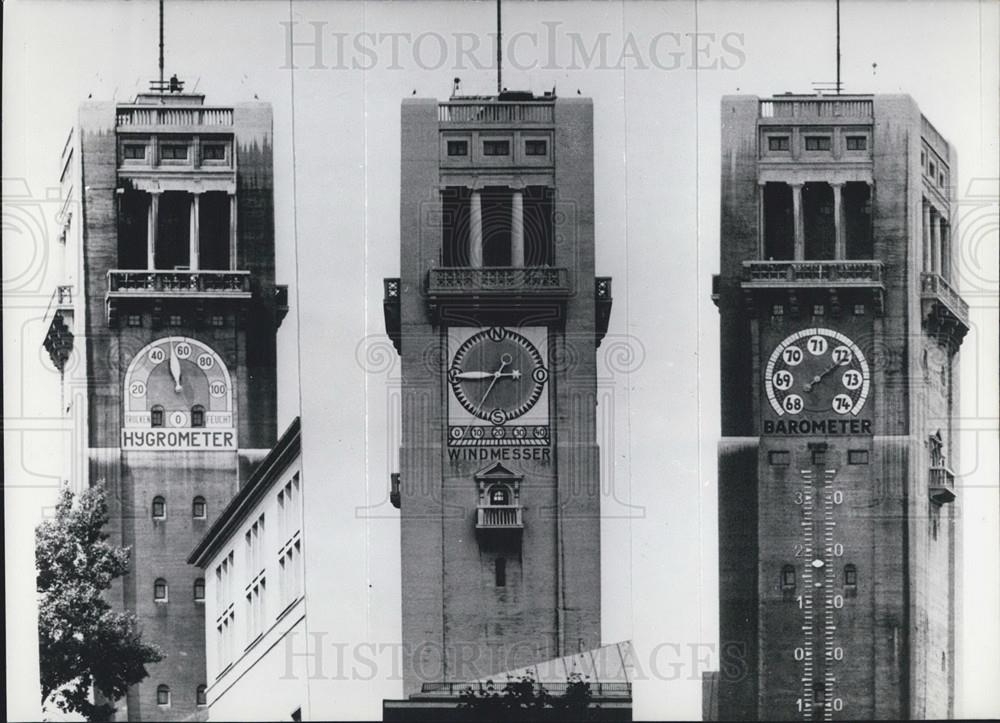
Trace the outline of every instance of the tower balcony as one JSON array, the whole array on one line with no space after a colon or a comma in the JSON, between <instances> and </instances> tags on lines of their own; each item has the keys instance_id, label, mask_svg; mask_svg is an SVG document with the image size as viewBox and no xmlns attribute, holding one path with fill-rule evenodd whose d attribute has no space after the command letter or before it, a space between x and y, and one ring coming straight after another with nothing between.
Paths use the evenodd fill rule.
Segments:
<instances>
[{"instance_id":1,"label":"tower balcony","mask_svg":"<svg viewBox=\"0 0 1000 723\"><path fill-rule=\"evenodd\" d=\"M959 294L940 274L925 272L921 274L921 307L924 326L933 333L942 334L950 338L956 347L960 344L969 329L968 305Z\"/></svg>"},{"instance_id":2,"label":"tower balcony","mask_svg":"<svg viewBox=\"0 0 1000 723\"><path fill-rule=\"evenodd\" d=\"M554 97L539 99L509 101L496 98L475 98L455 100L439 103L438 108L438 119L440 123L470 125L497 125L544 124L551 125L554 121Z\"/></svg>"},{"instance_id":3,"label":"tower balcony","mask_svg":"<svg viewBox=\"0 0 1000 723\"><path fill-rule=\"evenodd\" d=\"M844 302L847 295L870 297L876 312L881 315L884 304L884 266L881 261L869 260L784 260L780 261L743 261L740 284L749 305L754 306L758 296L766 294L771 299L780 299L789 304L794 315L799 305L807 300L828 302L836 311ZM722 289L722 279L713 279L713 300L717 301Z\"/></svg>"},{"instance_id":4,"label":"tower balcony","mask_svg":"<svg viewBox=\"0 0 1000 723\"><path fill-rule=\"evenodd\" d=\"M400 278L383 278L384 296L383 301L384 321L387 334L390 338L397 353L401 353L401 335Z\"/></svg>"},{"instance_id":5,"label":"tower balcony","mask_svg":"<svg viewBox=\"0 0 1000 723\"><path fill-rule=\"evenodd\" d=\"M107 316L110 324L115 318L121 303L136 300L247 301L252 298L250 271L190 270L126 270L114 269L108 271L108 290L105 296Z\"/></svg>"},{"instance_id":6,"label":"tower balcony","mask_svg":"<svg viewBox=\"0 0 1000 723\"><path fill-rule=\"evenodd\" d=\"M571 292L568 268L540 267L449 267L433 269L428 273L427 294L433 300L454 297L567 297Z\"/></svg>"},{"instance_id":7,"label":"tower balcony","mask_svg":"<svg viewBox=\"0 0 1000 723\"><path fill-rule=\"evenodd\" d=\"M119 131L140 132L150 132L168 130L172 132L202 132L208 130L231 131L233 124L233 107L190 106L186 107L173 105L155 106L143 104L118 105L116 115L116 126Z\"/></svg>"},{"instance_id":8,"label":"tower balcony","mask_svg":"<svg viewBox=\"0 0 1000 723\"><path fill-rule=\"evenodd\" d=\"M953 502L956 498L954 473L948 467L942 466L932 466L929 472L929 495L932 500L940 504Z\"/></svg>"},{"instance_id":9,"label":"tower balcony","mask_svg":"<svg viewBox=\"0 0 1000 723\"><path fill-rule=\"evenodd\" d=\"M477 507L476 526L477 531L519 531L523 529L522 507L518 505L482 505Z\"/></svg>"},{"instance_id":10,"label":"tower balcony","mask_svg":"<svg viewBox=\"0 0 1000 723\"><path fill-rule=\"evenodd\" d=\"M62 371L73 348L74 335L72 330L74 317L73 300L73 287L69 285L58 285L54 291L44 316L44 323L47 330L43 345L55 367Z\"/></svg>"}]
</instances>

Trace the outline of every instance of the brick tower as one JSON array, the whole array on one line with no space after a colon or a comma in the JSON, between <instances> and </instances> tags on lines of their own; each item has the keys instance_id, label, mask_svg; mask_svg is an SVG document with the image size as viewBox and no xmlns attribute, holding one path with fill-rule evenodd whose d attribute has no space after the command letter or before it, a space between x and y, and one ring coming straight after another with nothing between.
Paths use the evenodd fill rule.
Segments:
<instances>
[{"instance_id":1,"label":"brick tower","mask_svg":"<svg viewBox=\"0 0 1000 723\"><path fill-rule=\"evenodd\" d=\"M409 695L436 681L463 681L597 647L600 643L600 541L599 452L595 437L596 349L606 329L611 302L610 279L595 279L592 101L507 92L495 97L453 97L448 102L409 98L402 103L401 278L386 280L386 324L402 358L402 446L399 453L398 500L401 507L404 692Z\"/></svg>"},{"instance_id":2,"label":"brick tower","mask_svg":"<svg viewBox=\"0 0 1000 723\"><path fill-rule=\"evenodd\" d=\"M117 716L131 720L181 720L205 718L204 583L197 568L186 563L187 554L238 488L239 482L276 440L275 335L285 311L286 290L275 285L271 109L267 103L246 103L228 107L205 105L203 95L184 93L175 78L168 89L139 95L133 103L84 102L63 154L63 195L71 212L63 216L67 282L58 289L45 345L64 379L64 399L79 428L80 484L108 483L112 540L132 547L130 571L110 592L116 604L137 612L146 640L160 646L165 660L149 668L150 677L131 689Z\"/></svg>"},{"instance_id":3,"label":"brick tower","mask_svg":"<svg viewBox=\"0 0 1000 723\"><path fill-rule=\"evenodd\" d=\"M956 258L953 206L956 160L953 150L906 95L820 97L786 95L763 100L747 95L722 99L721 272L713 281L713 295L721 315L722 438L719 444L720 623L721 654L717 714L720 719L841 719L950 717L954 712L958 548L956 496L952 469L957 453L958 348L968 328L967 307L954 289Z\"/></svg>"}]
</instances>

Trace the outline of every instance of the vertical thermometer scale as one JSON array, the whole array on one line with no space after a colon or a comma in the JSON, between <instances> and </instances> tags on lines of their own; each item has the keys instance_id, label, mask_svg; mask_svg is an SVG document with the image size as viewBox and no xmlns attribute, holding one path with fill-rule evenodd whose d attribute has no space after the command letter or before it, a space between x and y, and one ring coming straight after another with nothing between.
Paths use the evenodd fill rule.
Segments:
<instances>
[{"instance_id":1,"label":"vertical thermometer scale","mask_svg":"<svg viewBox=\"0 0 1000 723\"><path fill-rule=\"evenodd\" d=\"M833 720L833 714L843 712L843 698L837 695L836 665L844 660L844 649L837 644L837 612L844 607L844 596L836 587L835 568L844 551L843 544L836 541L836 510L843 502L843 490L833 487L837 469L802 469L801 474L801 489L795 496L802 508L802 541L800 549L805 561L802 573L803 589L797 600L802 616L802 644L794 650L794 657L801 665L801 695L796 701L797 712L806 720Z\"/></svg>"}]
</instances>

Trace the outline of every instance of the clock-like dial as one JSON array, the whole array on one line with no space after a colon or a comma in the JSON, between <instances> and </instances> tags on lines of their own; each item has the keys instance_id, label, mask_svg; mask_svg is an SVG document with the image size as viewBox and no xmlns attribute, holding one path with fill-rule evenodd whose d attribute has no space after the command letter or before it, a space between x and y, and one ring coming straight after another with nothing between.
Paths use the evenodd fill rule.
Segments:
<instances>
[{"instance_id":1,"label":"clock-like dial","mask_svg":"<svg viewBox=\"0 0 1000 723\"><path fill-rule=\"evenodd\" d=\"M857 416L866 403L870 388L870 372L868 363L860 348L845 334L826 328L808 328L790 335L776 346L767 363L764 374L765 390L769 403L778 416L812 413L831 413Z\"/></svg>"},{"instance_id":2,"label":"clock-like dial","mask_svg":"<svg viewBox=\"0 0 1000 723\"><path fill-rule=\"evenodd\" d=\"M448 379L455 397L464 409L478 418L499 425L524 415L537 403L543 393L548 374L541 355L532 342L523 335L503 327L490 327L474 334L464 341L455 353L448 371Z\"/></svg>"}]
</instances>

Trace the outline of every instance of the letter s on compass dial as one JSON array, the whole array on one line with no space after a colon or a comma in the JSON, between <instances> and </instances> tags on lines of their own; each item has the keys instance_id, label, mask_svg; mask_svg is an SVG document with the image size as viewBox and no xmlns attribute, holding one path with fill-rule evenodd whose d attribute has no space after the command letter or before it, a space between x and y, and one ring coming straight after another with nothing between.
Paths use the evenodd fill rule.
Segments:
<instances>
[{"instance_id":1,"label":"letter s on compass dial","mask_svg":"<svg viewBox=\"0 0 1000 723\"><path fill-rule=\"evenodd\" d=\"M826 328L808 328L788 336L775 347L766 365L764 376L765 390L769 402L777 416L817 413L857 416L866 403L870 389L870 373L868 363L859 347L845 334Z\"/></svg>"},{"instance_id":2,"label":"letter s on compass dial","mask_svg":"<svg viewBox=\"0 0 1000 723\"><path fill-rule=\"evenodd\" d=\"M537 403L543 392L549 374L541 355L531 341L514 331L503 327L492 327L473 334L457 349L448 371L448 379L454 395L463 408L476 417L500 425L524 415Z\"/></svg>"}]
</instances>

